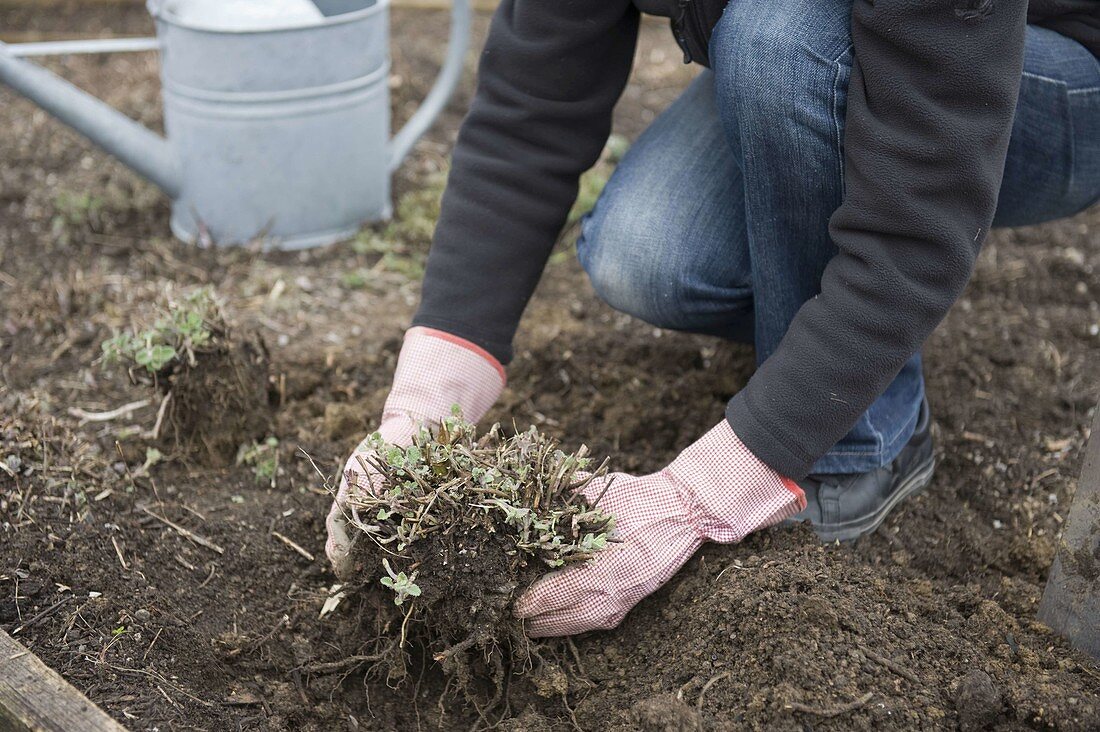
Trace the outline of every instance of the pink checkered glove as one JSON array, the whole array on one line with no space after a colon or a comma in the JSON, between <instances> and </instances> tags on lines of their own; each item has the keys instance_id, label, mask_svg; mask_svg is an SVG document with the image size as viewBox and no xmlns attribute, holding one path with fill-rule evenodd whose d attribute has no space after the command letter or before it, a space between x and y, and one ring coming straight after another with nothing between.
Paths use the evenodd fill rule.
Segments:
<instances>
[{"instance_id":1,"label":"pink checkered glove","mask_svg":"<svg viewBox=\"0 0 1100 732\"><path fill-rule=\"evenodd\" d=\"M399 357L392 387L385 404L378 432L386 443L408 446L421 426L435 427L440 419L451 414L452 406L458 404L465 420L472 422L480 420L499 397L505 385L505 371L496 359L475 344L442 331L415 326L407 331ZM339 490L326 521L328 532L326 553L337 575L346 580L354 569L350 556L353 540L349 538L346 527L349 519L346 502L351 491L372 489L373 470L364 470L363 463L371 453L365 438L346 462Z\"/></svg>"},{"instance_id":2,"label":"pink checkered glove","mask_svg":"<svg viewBox=\"0 0 1100 732\"><path fill-rule=\"evenodd\" d=\"M795 515L805 507L805 496L796 483L783 477L756 458L724 420L679 455L667 468L647 476L618 474L590 482L582 492L591 502L599 499L598 508L614 516L616 541L590 561L549 575L536 582L516 602L514 615L524 620L528 636L537 637L570 635L590 630L615 628L639 601L666 583L691 557L704 542L736 543L751 533Z\"/></svg>"}]
</instances>

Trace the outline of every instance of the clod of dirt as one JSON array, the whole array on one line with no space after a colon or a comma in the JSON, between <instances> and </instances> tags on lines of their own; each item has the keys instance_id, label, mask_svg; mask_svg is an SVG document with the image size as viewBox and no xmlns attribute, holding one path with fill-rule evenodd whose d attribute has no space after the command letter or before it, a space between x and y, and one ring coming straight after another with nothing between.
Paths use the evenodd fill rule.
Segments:
<instances>
[{"instance_id":1,"label":"clod of dirt","mask_svg":"<svg viewBox=\"0 0 1100 732\"><path fill-rule=\"evenodd\" d=\"M211 289L201 288L177 299L170 299L162 315L149 327L119 334L103 344L104 363L121 362L127 365L132 379L149 384L162 394L161 408L152 435L153 439L207 458L212 465L224 465L230 461L242 445L263 437L268 431L272 416L268 393L269 359L265 344L258 334L233 331Z\"/></svg>"},{"instance_id":2,"label":"clod of dirt","mask_svg":"<svg viewBox=\"0 0 1100 732\"><path fill-rule=\"evenodd\" d=\"M614 521L576 491L606 472L606 462L593 473L578 472L590 464L583 448L573 455L562 452L554 441L534 429L506 438L498 424L481 437L457 414L444 419L434 435L424 428L409 448L385 444L377 434L368 439L374 455L361 461L363 471L378 473L373 486L354 488L346 503L352 513L351 525L361 532L355 557L364 577L382 600L375 623L379 635L398 636L396 647L404 651L408 640L426 644L433 656L469 696L469 682L490 677L498 684L491 705L497 702L510 658L533 673L540 695L561 697L569 688L568 678L558 665L538 654L509 609L517 596L534 578L564 565L587 561L606 546ZM352 487L369 485L350 469L346 477ZM404 675L405 652L394 660L400 677Z\"/></svg>"},{"instance_id":3,"label":"clod of dirt","mask_svg":"<svg viewBox=\"0 0 1100 732\"><path fill-rule=\"evenodd\" d=\"M980 669L973 669L959 680L954 700L960 729L966 732L985 729L997 720L1001 713L1003 706L1002 696L989 675Z\"/></svg>"},{"instance_id":4,"label":"clod of dirt","mask_svg":"<svg viewBox=\"0 0 1100 732\"><path fill-rule=\"evenodd\" d=\"M664 694L639 701L631 707L628 718L642 732L701 732L703 728L702 720L700 714L673 694Z\"/></svg>"},{"instance_id":5,"label":"clod of dirt","mask_svg":"<svg viewBox=\"0 0 1100 732\"><path fill-rule=\"evenodd\" d=\"M569 679L564 669L558 664L551 662L543 662L529 674L529 678L539 696L545 698L558 698L569 691Z\"/></svg>"},{"instance_id":6,"label":"clod of dirt","mask_svg":"<svg viewBox=\"0 0 1100 732\"><path fill-rule=\"evenodd\" d=\"M546 717L539 713L533 710L528 710L514 718L504 720L501 724L499 728L503 732L553 732L554 727Z\"/></svg>"},{"instance_id":7,"label":"clod of dirt","mask_svg":"<svg viewBox=\"0 0 1100 732\"><path fill-rule=\"evenodd\" d=\"M339 441L356 434L361 435L366 429L365 411L362 407L350 404L334 402L325 406L323 418L323 431L326 438L333 441Z\"/></svg>"},{"instance_id":8,"label":"clod of dirt","mask_svg":"<svg viewBox=\"0 0 1100 732\"><path fill-rule=\"evenodd\" d=\"M169 429L165 439L207 456L212 464L219 465L231 460L241 445L263 437L269 430L271 415L268 399L268 355L262 340L255 334L230 339L226 329L223 342L199 357L195 366L182 370L172 378L168 389L171 393L166 419Z\"/></svg>"}]
</instances>

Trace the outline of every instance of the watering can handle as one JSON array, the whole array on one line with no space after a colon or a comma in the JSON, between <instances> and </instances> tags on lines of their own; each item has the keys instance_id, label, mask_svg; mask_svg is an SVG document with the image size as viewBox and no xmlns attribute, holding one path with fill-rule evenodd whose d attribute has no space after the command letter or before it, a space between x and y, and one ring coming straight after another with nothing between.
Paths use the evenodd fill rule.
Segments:
<instances>
[{"instance_id":1,"label":"watering can handle","mask_svg":"<svg viewBox=\"0 0 1100 732\"><path fill-rule=\"evenodd\" d=\"M463 70L465 54L469 44L471 13L469 0L452 0L452 18L446 58L435 82L419 108L390 142L389 172L394 172L401 164L415 143L429 128L446 105L460 78Z\"/></svg>"}]
</instances>

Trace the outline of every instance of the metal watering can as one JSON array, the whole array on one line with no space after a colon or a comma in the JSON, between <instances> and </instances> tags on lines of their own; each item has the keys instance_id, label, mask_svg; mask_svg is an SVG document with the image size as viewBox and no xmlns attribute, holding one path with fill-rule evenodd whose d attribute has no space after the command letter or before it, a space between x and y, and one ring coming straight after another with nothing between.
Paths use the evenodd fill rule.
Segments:
<instances>
[{"instance_id":1,"label":"metal watering can","mask_svg":"<svg viewBox=\"0 0 1100 732\"><path fill-rule=\"evenodd\" d=\"M468 0L455 0L446 62L423 104L393 140L389 140L389 0L312 0L324 16L319 24L254 31L211 30L182 22L159 0L148 0L147 6L156 21L157 38L0 45L0 80L91 140L163 190L172 200L171 230L180 239L193 242L203 230L218 244L241 244L261 235L281 249L298 249L326 244L353 236L363 222L390 217L390 176L448 101L460 77L469 40L470 12ZM166 139L23 57L64 53L94 53L139 50L160 50Z\"/></svg>"}]
</instances>

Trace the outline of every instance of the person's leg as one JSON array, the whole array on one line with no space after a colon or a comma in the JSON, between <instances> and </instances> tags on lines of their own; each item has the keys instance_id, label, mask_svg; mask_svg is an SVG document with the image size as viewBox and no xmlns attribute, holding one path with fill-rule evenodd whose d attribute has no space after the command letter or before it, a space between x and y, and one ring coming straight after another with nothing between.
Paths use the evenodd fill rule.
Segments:
<instances>
[{"instance_id":1,"label":"person's leg","mask_svg":"<svg viewBox=\"0 0 1100 732\"><path fill-rule=\"evenodd\" d=\"M1023 78L994 226L1013 226L1035 224L1072 215L1100 200L1100 60L1077 42L1048 29L1028 26Z\"/></svg>"},{"instance_id":2,"label":"person's leg","mask_svg":"<svg viewBox=\"0 0 1100 732\"><path fill-rule=\"evenodd\" d=\"M716 105L731 148L745 179L744 218L752 271L757 357L762 363L777 348L801 305L819 293L822 273L836 251L829 234L828 221L843 199L843 134L848 85L853 57L850 29L852 0L762 0L730 3L711 39L711 60L716 80ZM815 474L862 474L891 463L913 436L924 394L920 355L914 356L880 398L871 406L847 436L814 465Z\"/></svg>"},{"instance_id":3,"label":"person's leg","mask_svg":"<svg viewBox=\"0 0 1100 732\"><path fill-rule=\"evenodd\" d=\"M702 333L751 342L753 322L752 280L742 216L744 192L740 173L721 130L713 98L713 76L705 71L643 134L629 150L607 184L593 211L584 218L577 246L579 258L599 296L615 308L660 327Z\"/></svg>"}]
</instances>

